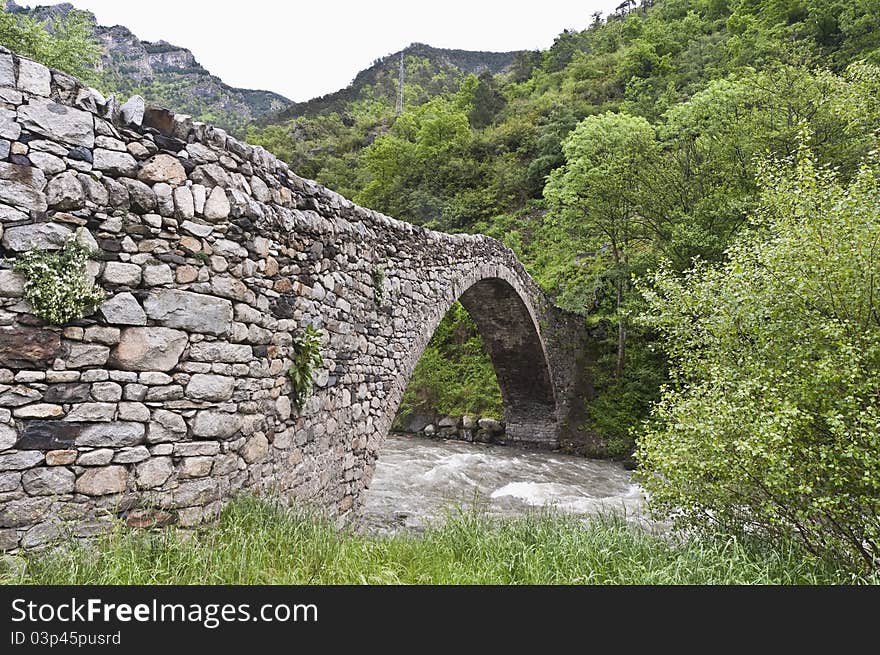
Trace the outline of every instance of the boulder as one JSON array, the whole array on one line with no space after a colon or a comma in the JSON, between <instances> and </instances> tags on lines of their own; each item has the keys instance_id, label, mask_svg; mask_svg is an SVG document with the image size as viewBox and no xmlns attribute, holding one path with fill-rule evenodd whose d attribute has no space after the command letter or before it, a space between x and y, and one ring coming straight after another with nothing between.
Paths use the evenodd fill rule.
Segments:
<instances>
[{"instance_id":1,"label":"boulder","mask_svg":"<svg viewBox=\"0 0 880 655\"><path fill-rule=\"evenodd\" d=\"M100 306L99 310L107 322L112 324L131 325L146 325L146 314L143 309L131 293L126 292L117 294L108 299Z\"/></svg>"},{"instance_id":2,"label":"boulder","mask_svg":"<svg viewBox=\"0 0 880 655\"><path fill-rule=\"evenodd\" d=\"M193 435L197 437L217 439L226 439L237 433L241 427L241 419L239 415L213 410L202 410L197 413L192 426Z\"/></svg>"},{"instance_id":3,"label":"boulder","mask_svg":"<svg viewBox=\"0 0 880 655\"><path fill-rule=\"evenodd\" d=\"M51 366L61 347L61 338L59 332L40 328L22 326L18 327L6 327L0 328L0 359L4 366L21 369L46 368Z\"/></svg>"},{"instance_id":4,"label":"boulder","mask_svg":"<svg viewBox=\"0 0 880 655\"><path fill-rule=\"evenodd\" d=\"M111 402L89 402L85 403L74 404L63 420L68 421L108 422L112 421L116 413L116 404Z\"/></svg>"},{"instance_id":5,"label":"boulder","mask_svg":"<svg viewBox=\"0 0 880 655\"><path fill-rule=\"evenodd\" d=\"M119 343L113 351L111 361L118 368L137 371L168 371L175 367L187 344L188 338L185 332L162 327L134 327L123 330Z\"/></svg>"},{"instance_id":6,"label":"boulder","mask_svg":"<svg viewBox=\"0 0 880 655\"><path fill-rule=\"evenodd\" d=\"M138 167L137 161L127 152L120 152L115 150L99 149L95 149L93 156L93 167L95 169L114 176L133 176L137 173Z\"/></svg>"},{"instance_id":7,"label":"boulder","mask_svg":"<svg viewBox=\"0 0 880 655\"><path fill-rule=\"evenodd\" d=\"M25 421L21 433L15 447L21 450L51 450L56 449L67 450L72 449L75 444L76 439L80 434L85 426L81 424L50 421Z\"/></svg>"},{"instance_id":8,"label":"boulder","mask_svg":"<svg viewBox=\"0 0 880 655\"><path fill-rule=\"evenodd\" d=\"M15 87L15 71L12 54L0 53L0 86Z\"/></svg>"},{"instance_id":9,"label":"boulder","mask_svg":"<svg viewBox=\"0 0 880 655\"><path fill-rule=\"evenodd\" d=\"M185 421L182 416L171 411L162 409L157 409L153 411L152 420L148 426L148 430L147 439L148 443L163 443L177 441L184 437L187 431L187 426Z\"/></svg>"},{"instance_id":10,"label":"boulder","mask_svg":"<svg viewBox=\"0 0 880 655\"><path fill-rule=\"evenodd\" d=\"M16 408L13 412L13 416L20 419L37 419L56 418L64 415L64 411L61 405L49 403L34 403Z\"/></svg>"},{"instance_id":11,"label":"boulder","mask_svg":"<svg viewBox=\"0 0 880 655\"><path fill-rule=\"evenodd\" d=\"M30 59L20 58L18 61L17 87L21 90L33 94L43 96L49 96L51 92L51 72L46 66Z\"/></svg>"},{"instance_id":12,"label":"boulder","mask_svg":"<svg viewBox=\"0 0 880 655\"><path fill-rule=\"evenodd\" d=\"M58 450L51 450L45 453L45 461L47 466L64 466L72 464L76 461L78 451L71 449L62 449Z\"/></svg>"},{"instance_id":13,"label":"boulder","mask_svg":"<svg viewBox=\"0 0 880 655\"><path fill-rule=\"evenodd\" d=\"M249 464L260 461L268 455L269 447L268 441L264 435L260 433L248 439L241 451L242 458Z\"/></svg>"},{"instance_id":14,"label":"boulder","mask_svg":"<svg viewBox=\"0 0 880 655\"><path fill-rule=\"evenodd\" d=\"M56 466L47 468L30 469L22 475L22 483L25 490L31 496L46 496L68 494L74 491L75 474L67 468Z\"/></svg>"},{"instance_id":15,"label":"boulder","mask_svg":"<svg viewBox=\"0 0 880 655\"><path fill-rule=\"evenodd\" d=\"M157 202L157 210L160 215L164 217L170 217L174 216L174 211L173 190L172 186L164 182L160 182L153 185L153 190L156 196Z\"/></svg>"},{"instance_id":16,"label":"boulder","mask_svg":"<svg viewBox=\"0 0 880 655\"><path fill-rule=\"evenodd\" d=\"M504 432L504 428L500 422L491 418L481 418L478 422L479 428L493 434L500 434Z\"/></svg>"},{"instance_id":17,"label":"boulder","mask_svg":"<svg viewBox=\"0 0 880 655\"><path fill-rule=\"evenodd\" d=\"M129 203L134 210L143 213L149 213L154 211L157 207L157 200L156 195L152 189L141 181L125 177L118 179L127 191Z\"/></svg>"},{"instance_id":18,"label":"boulder","mask_svg":"<svg viewBox=\"0 0 880 655\"><path fill-rule=\"evenodd\" d=\"M12 163L0 162L0 201L19 208L25 211L46 211L48 207L46 196L43 192L46 185L46 177L40 169L30 166L24 166ZM6 238L4 234L4 246Z\"/></svg>"},{"instance_id":19,"label":"boulder","mask_svg":"<svg viewBox=\"0 0 880 655\"><path fill-rule=\"evenodd\" d=\"M24 385L17 385L6 389L0 396L0 406L5 407L16 407L40 400L43 395L40 391ZM46 402L59 402L54 400L50 400Z\"/></svg>"},{"instance_id":20,"label":"boulder","mask_svg":"<svg viewBox=\"0 0 880 655\"><path fill-rule=\"evenodd\" d=\"M36 451L28 450L26 451L14 452L10 454L0 455L0 472L5 471L29 469L43 461L44 457L42 453Z\"/></svg>"},{"instance_id":21,"label":"boulder","mask_svg":"<svg viewBox=\"0 0 880 655\"><path fill-rule=\"evenodd\" d=\"M135 264L116 262L111 261L106 263L103 274L103 279L110 284L132 287L137 287L141 280L141 267Z\"/></svg>"},{"instance_id":22,"label":"boulder","mask_svg":"<svg viewBox=\"0 0 880 655\"><path fill-rule=\"evenodd\" d=\"M115 448L140 445L145 439L145 427L142 423L118 421L106 424L84 425L76 439L76 445L106 448Z\"/></svg>"},{"instance_id":23,"label":"boulder","mask_svg":"<svg viewBox=\"0 0 880 655\"><path fill-rule=\"evenodd\" d=\"M110 198L109 193L105 185L91 175L80 173L77 177L81 184L87 199L99 207L105 207L109 202Z\"/></svg>"},{"instance_id":24,"label":"boulder","mask_svg":"<svg viewBox=\"0 0 880 655\"><path fill-rule=\"evenodd\" d=\"M28 498L26 499L7 502L0 507L0 528L7 528L27 526L35 524L45 518L51 506L52 501L48 498Z\"/></svg>"},{"instance_id":25,"label":"boulder","mask_svg":"<svg viewBox=\"0 0 880 655\"><path fill-rule=\"evenodd\" d=\"M200 401L211 401L218 402L228 400L232 397L234 386L234 378L225 376L204 374L194 374L187 385L185 392L187 398Z\"/></svg>"},{"instance_id":26,"label":"boulder","mask_svg":"<svg viewBox=\"0 0 880 655\"><path fill-rule=\"evenodd\" d=\"M120 115L123 123L127 125L135 125L140 126L143 121L145 110L145 101L140 95L134 95L120 107Z\"/></svg>"},{"instance_id":27,"label":"boulder","mask_svg":"<svg viewBox=\"0 0 880 655\"><path fill-rule=\"evenodd\" d=\"M75 486L76 492L91 496L98 496L125 492L128 480L128 472L124 466L113 466L89 469L76 480Z\"/></svg>"},{"instance_id":28,"label":"boulder","mask_svg":"<svg viewBox=\"0 0 880 655\"><path fill-rule=\"evenodd\" d=\"M32 163L46 174L51 175L65 171L66 165L63 159L51 153L32 150L28 154L28 158Z\"/></svg>"},{"instance_id":29,"label":"boulder","mask_svg":"<svg viewBox=\"0 0 880 655\"><path fill-rule=\"evenodd\" d=\"M144 286L150 287L173 283L174 279L170 266L167 264L159 264L157 265L149 265L144 268L143 277Z\"/></svg>"},{"instance_id":30,"label":"boulder","mask_svg":"<svg viewBox=\"0 0 880 655\"><path fill-rule=\"evenodd\" d=\"M175 211L175 216L180 219L186 220L194 218L195 213L194 202L192 193L188 187L182 186L174 188L173 196Z\"/></svg>"},{"instance_id":31,"label":"boulder","mask_svg":"<svg viewBox=\"0 0 880 655\"><path fill-rule=\"evenodd\" d=\"M70 171L57 175L50 180L46 189L46 195L48 206L54 209L67 211L80 209L84 206L85 196L82 184L79 180L75 171Z\"/></svg>"},{"instance_id":32,"label":"boulder","mask_svg":"<svg viewBox=\"0 0 880 655\"><path fill-rule=\"evenodd\" d=\"M138 179L149 184L164 182L173 185L178 185L183 184L186 180L186 172L179 160L175 157L165 154L157 154L146 161L138 174Z\"/></svg>"},{"instance_id":33,"label":"boulder","mask_svg":"<svg viewBox=\"0 0 880 655\"><path fill-rule=\"evenodd\" d=\"M173 472L174 468L170 457L154 457L139 464L136 468L136 482L138 487L142 489L150 489L158 487L162 485L166 482Z\"/></svg>"},{"instance_id":34,"label":"boulder","mask_svg":"<svg viewBox=\"0 0 880 655\"><path fill-rule=\"evenodd\" d=\"M231 344L219 342L204 342L193 343L190 352L190 360L214 363L216 362L235 363L250 363L253 359L253 350L251 346L246 344Z\"/></svg>"},{"instance_id":35,"label":"boulder","mask_svg":"<svg viewBox=\"0 0 880 655\"><path fill-rule=\"evenodd\" d=\"M54 141L59 141L74 146L81 146L91 149L94 145L94 122L92 114L42 98L32 98L29 103L18 108L18 119L22 128L45 136Z\"/></svg>"},{"instance_id":36,"label":"boulder","mask_svg":"<svg viewBox=\"0 0 880 655\"><path fill-rule=\"evenodd\" d=\"M205 204L204 209L203 216L208 220L216 222L227 218L231 212L231 207L224 189L218 186L213 188Z\"/></svg>"},{"instance_id":37,"label":"boulder","mask_svg":"<svg viewBox=\"0 0 880 655\"><path fill-rule=\"evenodd\" d=\"M210 334L218 336L227 334L231 328L233 313L232 303L226 300L207 295L172 289L158 289L150 292L144 303L147 316L160 322L165 326L184 329L190 331Z\"/></svg>"},{"instance_id":38,"label":"boulder","mask_svg":"<svg viewBox=\"0 0 880 655\"><path fill-rule=\"evenodd\" d=\"M13 110L0 108L0 138L16 141L21 134L21 127L16 121L16 114Z\"/></svg>"},{"instance_id":39,"label":"boulder","mask_svg":"<svg viewBox=\"0 0 880 655\"><path fill-rule=\"evenodd\" d=\"M15 429L6 425L0 425L0 451L11 449L15 444L18 437Z\"/></svg>"},{"instance_id":40,"label":"boulder","mask_svg":"<svg viewBox=\"0 0 880 655\"><path fill-rule=\"evenodd\" d=\"M103 345L79 343L75 342L69 345L65 361L68 368L80 368L90 366L102 366L106 364L109 356L109 348Z\"/></svg>"},{"instance_id":41,"label":"boulder","mask_svg":"<svg viewBox=\"0 0 880 655\"><path fill-rule=\"evenodd\" d=\"M185 482L182 482L174 492L173 498L174 504L178 507L184 507L197 505L202 506L220 498L220 486L218 481L208 478L204 478Z\"/></svg>"}]
</instances>

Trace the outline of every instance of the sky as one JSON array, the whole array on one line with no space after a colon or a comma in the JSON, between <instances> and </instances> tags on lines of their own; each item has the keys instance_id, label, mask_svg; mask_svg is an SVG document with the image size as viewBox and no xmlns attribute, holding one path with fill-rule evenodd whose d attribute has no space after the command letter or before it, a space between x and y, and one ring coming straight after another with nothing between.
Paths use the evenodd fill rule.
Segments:
<instances>
[{"instance_id":1,"label":"sky","mask_svg":"<svg viewBox=\"0 0 880 655\"><path fill-rule=\"evenodd\" d=\"M190 49L205 68L233 86L274 91L298 102L346 87L358 72L370 66L374 60L400 50L415 41L443 48L497 51L548 48L563 29L585 29L595 11L610 13L621 0L433 0L426 2L391 0L315 0L301 1L241 0L234 2L203 0L69 0L75 7L93 12L101 25L125 25L142 40L153 41L163 40ZM17 0L23 6L60 4L53 0Z\"/></svg>"}]
</instances>

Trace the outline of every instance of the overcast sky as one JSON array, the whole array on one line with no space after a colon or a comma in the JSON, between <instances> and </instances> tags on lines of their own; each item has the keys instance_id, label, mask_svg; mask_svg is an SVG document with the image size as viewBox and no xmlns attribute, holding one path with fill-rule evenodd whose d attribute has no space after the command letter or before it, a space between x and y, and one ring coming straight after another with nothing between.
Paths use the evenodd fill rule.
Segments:
<instances>
[{"instance_id":1,"label":"overcast sky","mask_svg":"<svg viewBox=\"0 0 880 655\"><path fill-rule=\"evenodd\" d=\"M391 0L318 0L300 1L242 0L231 2L204 0L70 0L75 7L92 11L102 25L124 24L140 38L149 41L164 40L190 49L203 66L233 86L272 90L299 102L348 86L358 71L368 67L375 59L399 50L413 42L426 43L435 47L498 51L547 48L564 28L583 29L590 23L593 11L611 12L621 0L486 0L433 0L426 2ZM18 0L19 5L60 4L52 0Z\"/></svg>"}]
</instances>

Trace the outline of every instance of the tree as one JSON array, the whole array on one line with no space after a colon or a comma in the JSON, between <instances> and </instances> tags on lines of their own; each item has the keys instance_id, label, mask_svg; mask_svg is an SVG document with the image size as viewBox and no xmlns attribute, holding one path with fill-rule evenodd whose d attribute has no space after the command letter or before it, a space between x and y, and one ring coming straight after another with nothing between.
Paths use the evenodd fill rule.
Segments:
<instances>
[{"instance_id":1,"label":"tree","mask_svg":"<svg viewBox=\"0 0 880 655\"><path fill-rule=\"evenodd\" d=\"M743 531L772 538L798 538L814 553L875 568L880 560L880 273L880 164L876 149L848 184L836 170L818 164L804 137L795 156L763 166L758 173L762 193L751 229L734 244L724 265L699 264L682 278L664 269L654 275L644 290L649 306L640 319L663 333L673 378L638 439L643 482L655 512L689 527Z\"/></svg>"},{"instance_id":2,"label":"tree","mask_svg":"<svg viewBox=\"0 0 880 655\"><path fill-rule=\"evenodd\" d=\"M639 247L652 239L656 231L644 219L641 209L648 191L649 182L658 150L653 128L645 119L621 114L606 113L600 116L591 116L580 122L563 144L565 164L551 173L544 192L553 210L557 225L575 247L600 264L597 272L611 278L615 293L614 308L618 328L616 378L622 377L626 353L627 321L624 304L628 292L633 260ZM609 262L606 268L601 262Z\"/></svg>"},{"instance_id":3,"label":"tree","mask_svg":"<svg viewBox=\"0 0 880 655\"><path fill-rule=\"evenodd\" d=\"M92 26L88 13L72 10L65 15L54 18L50 23L44 25L29 17L14 15L4 10L0 10L0 43L18 54L30 57L50 67L56 68L85 80L94 79L95 66L102 51L92 35Z\"/></svg>"}]
</instances>

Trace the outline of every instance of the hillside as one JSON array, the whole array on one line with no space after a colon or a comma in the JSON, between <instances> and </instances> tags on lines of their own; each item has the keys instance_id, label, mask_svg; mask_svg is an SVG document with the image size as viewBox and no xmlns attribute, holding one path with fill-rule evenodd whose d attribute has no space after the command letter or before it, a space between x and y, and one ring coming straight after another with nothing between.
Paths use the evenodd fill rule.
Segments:
<instances>
[{"instance_id":1,"label":"hillside","mask_svg":"<svg viewBox=\"0 0 880 655\"><path fill-rule=\"evenodd\" d=\"M196 119L210 122L239 132L249 123L269 113L276 112L290 104L290 100L274 92L236 88L228 85L201 66L190 50L162 41L154 43L141 40L125 26L100 26L91 12L85 12L93 26L93 35L99 42L102 49L96 86L105 91L127 96L138 93L151 103L172 108L176 111L193 115ZM74 5L68 3L30 8L17 5L13 0L7 0L6 9L9 13L30 16L39 21L50 21L75 9Z\"/></svg>"},{"instance_id":2,"label":"hillside","mask_svg":"<svg viewBox=\"0 0 880 655\"><path fill-rule=\"evenodd\" d=\"M278 123L301 117L313 117L337 112L343 114L347 112L351 103L363 98L368 91L371 98L383 98L394 107L397 91L400 55L405 57L405 80L410 86L417 85L429 96L455 91L466 74L496 74L509 72L519 52L490 52L435 48L426 44L414 43L404 49L376 60L370 67L359 72L348 87L304 102L294 103L276 114L267 116L258 122L262 124Z\"/></svg>"}]
</instances>

